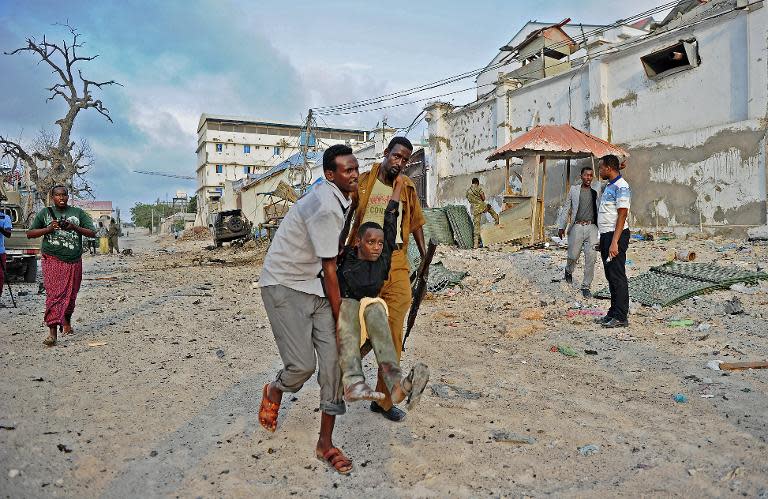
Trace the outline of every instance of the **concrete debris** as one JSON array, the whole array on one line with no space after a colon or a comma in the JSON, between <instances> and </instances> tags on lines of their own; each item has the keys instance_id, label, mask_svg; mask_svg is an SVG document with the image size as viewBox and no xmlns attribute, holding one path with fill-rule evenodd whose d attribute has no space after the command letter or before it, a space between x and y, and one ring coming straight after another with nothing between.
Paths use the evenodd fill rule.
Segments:
<instances>
[{"instance_id":1,"label":"concrete debris","mask_svg":"<svg viewBox=\"0 0 768 499\"><path fill-rule=\"evenodd\" d=\"M768 241L768 224L763 226L755 227L748 229L747 233L749 241Z\"/></svg>"},{"instance_id":2,"label":"concrete debris","mask_svg":"<svg viewBox=\"0 0 768 499\"><path fill-rule=\"evenodd\" d=\"M530 436L513 433L503 430L492 430L491 433L491 439L497 442L505 443L520 444L525 444L532 445L536 442L535 438Z\"/></svg>"},{"instance_id":3,"label":"concrete debris","mask_svg":"<svg viewBox=\"0 0 768 499\"><path fill-rule=\"evenodd\" d=\"M471 400L482 398L482 394L468 390L463 388L441 383L435 383L430 385L430 388L434 396L447 399L456 398L470 399Z\"/></svg>"},{"instance_id":4,"label":"concrete debris","mask_svg":"<svg viewBox=\"0 0 768 499\"><path fill-rule=\"evenodd\" d=\"M579 454L582 456L589 456L600 452L600 446L595 444L589 444L578 448Z\"/></svg>"},{"instance_id":5,"label":"concrete debris","mask_svg":"<svg viewBox=\"0 0 768 499\"><path fill-rule=\"evenodd\" d=\"M725 313L729 315L733 315L742 314L744 311L743 306L741 300L737 297L733 297L732 299L725 302L724 305L724 309Z\"/></svg>"}]
</instances>

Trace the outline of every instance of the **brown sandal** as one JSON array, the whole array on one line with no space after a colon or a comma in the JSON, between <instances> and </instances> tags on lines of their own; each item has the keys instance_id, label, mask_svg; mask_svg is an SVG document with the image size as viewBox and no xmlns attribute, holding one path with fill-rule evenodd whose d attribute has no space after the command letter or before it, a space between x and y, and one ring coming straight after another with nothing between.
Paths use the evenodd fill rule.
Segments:
<instances>
[{"instance_id":1,"label":"brown sandal","mask_svg":"<svg viewBox=\"0 0 768 499\"><path fill-rule=\"evenodd\" d=\"M54 346L56 343L57 338L55 336L49 335L43 342L44 345L47 346Z\"/></svg>"},{"instance_id":2,"label":"brown sandal","mask_svg":"<svg viewBox=\"0 0 768 499\"><path fill-rule=\"evenodd\" d=\"M272 402L268 397L268 391L269 383L264 385L263 391L263 395L259 412L259 422L265 429L271 432L276 432L278 415L280 404Z\"/></svg>"},{"instance_id":3,"label":"brown sandal","mask_svg":"<svg viewBox=\"0 0 768 499\"><path fill-rule=\"evenodd\" d=\"M340 449L333 447L321 455L318 451L317 458L331 465L338 473L346 475L350 473L353 468L352 461L347 458Z\"/></svg>"}]
</instances>

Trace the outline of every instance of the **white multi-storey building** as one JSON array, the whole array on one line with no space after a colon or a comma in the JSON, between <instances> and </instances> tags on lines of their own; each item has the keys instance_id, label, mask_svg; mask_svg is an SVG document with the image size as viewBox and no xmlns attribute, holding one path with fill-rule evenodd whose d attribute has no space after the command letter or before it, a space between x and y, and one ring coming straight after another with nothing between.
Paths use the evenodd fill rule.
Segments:
<instances>
[{"instance_id":1,"label":"white multi-storey building","mask_svg":"<svg viewBox=\"0 0 768 499\"><path fill-rule=\"evenodd\" d=\"M250 174L263 173L300 150L305 140L304 126L240 117L202 114L199 121L196 170L197 188L197 225L208 225L208 213L219 210L226 182L244 179ZM347 144L354 148L367 141L368 131L334 127L314 127L309 138L309 146L323 149L336 144Z\"/></svg>"}]
</instances>

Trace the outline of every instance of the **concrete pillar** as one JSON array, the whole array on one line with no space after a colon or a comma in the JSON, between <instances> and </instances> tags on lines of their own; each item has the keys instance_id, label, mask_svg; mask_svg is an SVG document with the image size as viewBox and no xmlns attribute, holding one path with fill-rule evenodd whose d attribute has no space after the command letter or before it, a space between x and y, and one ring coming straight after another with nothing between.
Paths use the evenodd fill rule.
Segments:
<instances>
[{"instance_id":1,"label":"concrete pillar","mask_svg":"<svg viewBox=\"0 0 768 499\"><path fill-rule=\"evenodd\" d=\"M608 67L598 58L589 62L589 103L588 110L590 133L607 141L611 142L610 123L610 108L608 96Z\"/></svg>"},{"instance_id":2,"label":"concrete pillar","mask_svg":"<svg viewBox=\"0 0 768 499\"><path fill-rule=\"evenodd\" d=\"M439 205L439 198L438 194L440 178L450 176L451 128L447 118L454 107L450 103L436 102L425 108L426 113L425 119L428 124L428 138L430 147L428 156L429 174L433 181L427 183L434 186L433 190L428 189L428 204L434 207Z\"/></svg>"},{"instance_id":3,"label":"concrete pillar","mask_svg":"<svg viewBox=\"0 0 768 499\"><path fill-rule=\"evenodd\" d=\"M510 119L510 98L509 93L520 85L519 84L500 75L499 79L497 83L495 96L496 98L496 120L497 124L496 141L496 148L500 147L508 143L512 140L513 136L511 132L512 127Z\"/></svg>"},{"instance_id":4,"label":"concrete pillar","mask_svg":"<svg viewBox=\"0 0 768 499\"><path fill-rule=\"evenodd\" d=\"M746 25L745 34L746 40L747 64L744 69L747 73L748 89L747 95L743 96L748 106L748 119L768 120L768 93L766 89L768 85L768 41L765 28L768 24L768 8L760 8L746 14Z\"/></svg>"}]
</instances>

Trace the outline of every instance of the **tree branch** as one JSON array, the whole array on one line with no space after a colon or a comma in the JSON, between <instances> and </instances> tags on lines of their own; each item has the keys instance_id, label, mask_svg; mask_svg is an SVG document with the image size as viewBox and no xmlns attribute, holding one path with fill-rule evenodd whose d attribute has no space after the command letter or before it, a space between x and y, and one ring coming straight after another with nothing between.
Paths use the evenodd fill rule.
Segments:
<instances>
[{"instance_id":1,"label":"tree branch","mask_svg":"<svg viewBox=\"0 0 768 499\"><path fill-rule=\"evenodd\" d=\"M95 60L99 55L88 56L77 53L84 45L77 30L67 22L59 25L67 28L71 36L71 40L64 40L60 43L49 42L44 35L41 42L32 37L28 37L25 45L4 54L14 55L24 52L34 53L39 59L38 63L46 63L58 77L60 81L47 88L49 95L46 101L50 101L59 96L67 102L69 108L64 116L54 122L61 128L57 137L43 129L35 144L31 153L15 142L0 137L0 152L20 158L30 166L30 177L35 184L39 192L45 192L58 182L75 187L73 182L77 179L77 188L87 193L91 190L83 176L94 165L93 156L87 141L82 140L78 146L71 138L76 118L80 110L92 108L113 123L109 110L100 99L96 99L93 94L93 87L102 90L105 86L122 85L115 80L101 81L90 80L83 76L79 63ZM44 169L38 174L37 161L45 161ZM76 82L73 74L75 69L81 83Z\"/></svg>"}]
</instances>

